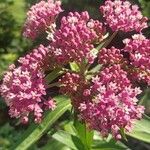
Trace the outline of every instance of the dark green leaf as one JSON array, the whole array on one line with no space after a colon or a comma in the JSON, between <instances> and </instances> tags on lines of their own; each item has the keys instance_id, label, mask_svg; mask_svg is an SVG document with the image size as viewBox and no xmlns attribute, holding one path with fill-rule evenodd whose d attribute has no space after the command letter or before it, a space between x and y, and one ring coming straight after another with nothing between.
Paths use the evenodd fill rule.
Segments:
<instances>
[{"instance_id":1,"label":"dark green leaf","mask_svg":"<svg viewBox=\"0 0 150 150\"><path fill-rule=\"evenodd\" d=\"M94 142L92 150L127 150L128 149L125 145L118 141L117 143L114 139L109 140L111 141L101 140L103 141L98 140L94 140Z\"/></svg>"},{"instance_id":2,"label":"dark green leaf","mask_svg":"<svg viewBox=\"0 0 150 150\"><path fill-rule=\"evenodd\" d=\"M45 79L46 79L47 83L50 83L60 75L61 75L62 72L60 68L56 68L56 69L52 71L52 72L47 75Z\"/></svg>"}]
</instances>

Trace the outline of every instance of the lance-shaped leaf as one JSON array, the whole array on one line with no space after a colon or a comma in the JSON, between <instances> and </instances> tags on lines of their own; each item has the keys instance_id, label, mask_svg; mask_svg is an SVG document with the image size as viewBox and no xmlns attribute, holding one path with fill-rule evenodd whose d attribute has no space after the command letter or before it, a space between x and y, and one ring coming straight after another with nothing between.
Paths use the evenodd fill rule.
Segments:
<instances>
[{"instance_id":1,"label":"lance-shaped leaf","mask_svg":"<svg viewBox=\"0 0 150 150\"><path fill-rule=\"evenodd\" d=\"M45 78L48 84L49 83L50 83L64 72L59 68L57 68L55 69L45 77Z\"/></svg>"},{"instance_id":2,"label":"lance-shaped leaf","mask_svg":"<svg viewBox=\"0 0 150 150\"><path fill-rule=\"evenodd\" d=\"M130 133L127 134L132 137L145 142L150 143L150 118L146 116L144 116L144 118L140 120L136 121L133 131Z\"/></svg>"},{"instance_id":3,"label":"lance-shaped leaf","mask_svg":"<svg viewBox=\"0 0 150 150\"><path fill-rule=\"evenodd\" d=\"M78 136L84 145L86 150L92 149L91 148L91 144L92 146L94 132L89 130L89 128L88 130L85 123L82 123L77 120L75 120L74 123L75 128Z\"/></svg>"},{"instance_id":4,"label":"lance-shaped leaf","mask_svg":"<svg viewBox=\"0 0 150 150\"><path fill-rule=\"evenodd\" d=\"M70 65L70 67L72 71L76 71L76 72L80 71L80 69L76 62L71 62Z\"/></svg>"}]
</instances>

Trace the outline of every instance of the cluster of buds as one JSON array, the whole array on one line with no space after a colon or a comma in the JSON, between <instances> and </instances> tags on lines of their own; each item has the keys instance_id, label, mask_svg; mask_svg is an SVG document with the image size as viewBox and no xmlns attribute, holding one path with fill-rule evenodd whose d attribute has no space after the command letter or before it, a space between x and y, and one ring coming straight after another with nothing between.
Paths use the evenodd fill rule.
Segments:
<instances>
[{"instance_id":1,"label":"cluster of buds","mask_svg":"<svg viewBox=\"0 0 150 150\"><path fill-rule=\"evenodd\" d=\"M77 12L74 13L70 12L67 17L63 17L61 21L61 25L59 30L56 31L54 35L54 39L52 43L53 46L58 49L58 48L62 50L58 52L60 53L59 54L54 52L56 56L56 61L60 61L60 57L61 58L61 62L67 61L65 60L71 61L82 62L84 58L85 59L90 63L94 63L93 62L95 58L95 55L92 54L91 49L93 49L96 42L99 42L103 40L104 29L102 23L101 23L97 20L90 19L88 12L85 11L85 12L80 13L80 14Z\"/></svg>"},{"instance_id":2,"label":"cluster of buds","mask_svg":"<svg viewBox=\"0 0 150 150\"><path fill-rule=\"evenodd\" d=\"M27 15L27 19L25 23L23 35L26 37L30 38L34 40L37 36L46 30L47 28L55 23L55 20L57 16L60 12L62 12L61 6L61 2L60 1L48 0L47 2L43 0L38 3L32 6L28 12Z\"/></svg>"},{"instance_id":3,"label":"cluster of buds","mask_svg":"<svg viewBox=\"0 0 150 150\"><path fill-rule=\"evenodd\" d=\"M147 22L146 24L147 19L145 16L144 18L142 14L139 10L139 7L136 5L131 5L130 2L126 1L116 0L107 0L106 2L105 0L105 5L100 7L100 11L102 12L105 19L106 19L106 23L110 26L113 31L117 31L120 30L126 32L136 30L138 32L142 30L142 29L147 27Z\"/></svg>"},{"instance_id":4,"label":"cluster of buds","mask_svg":"<svg viewBox=\"0 0 150 150\"><path fill-rule=\"evenodd\" d=\"M114 0L115 1L106 0L104 4L100 9L106 21L104 24L100 21L91 19L88 12L71 12L66 16L61 18L60 25L56 26L56 19L60 12L62 12L60 1L47 0L49 1L41 1L37 4L31 7L27 15L27 20L25 24L23 35L34 40L41 33L48 33L47 39L50 42L45 46L41 45L30 53L18 60L19 64L19 67L11 66L9 71L5 75L0 90L1 94L10 110L9 111L11 117L19 118L24 123L28 122L30 116L34 116L34 120L38 123L41 121L43 112L48 109L54 110L55 106L55 102L51 97L46 99L49 89L53 86L59 85L59 93L69 96L76 113L82 121L83 121L88 125L89 129L93 129L99 131L104 137L111 133L115 139L121 139L120 129L124 129L126 132L130 132L135 120L141 118L144 111L144 107L137 104L138 100L137 97L142 92L139 87L136 86L143 82L150 86L150 40L148 39L141 33L142 29L147 27L147 18L142 16L141 12L138 10L138 6L132 5L128 1ZM113 36L106 37L106 23L110 26L112 30L115 34L121 30L125 32L132 31L141 32L132 36L132 38L123 40L125 47L121 49L114 48L114 46L108 49L107 46ZM46 72L60 69L63 75L59 77L57 84L53 83L49 85L46 79ZM75 64L76 69L71 69L73 64Z\"/></svg>"},{"instance_id":5,"label":"cluster of buds","mask_svg":"<svg viewBox=\"0 0 150 150\"><path fill-rule=\"evenodd\" d=\"M134 80L138 80L143 82L147 82L149 86L150 84L150 41L149 39L145 39L147 38L141 34L136 34L132 36L132 39L126 39L123 41L125 45L124 49L123 49L124 51L129 53L129 56L130 64L134 70L132 68L131 76L132 78L133 76Z\"/></svg>"}]
</instances>

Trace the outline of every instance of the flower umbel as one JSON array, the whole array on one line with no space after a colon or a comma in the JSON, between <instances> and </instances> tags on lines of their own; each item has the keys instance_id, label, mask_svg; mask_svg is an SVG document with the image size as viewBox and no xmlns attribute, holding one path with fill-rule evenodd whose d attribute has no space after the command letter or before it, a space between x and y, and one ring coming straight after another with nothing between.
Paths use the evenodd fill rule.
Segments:
<instances>
[{"instance_id":1,"label":"flower umbel","mask_svg":"<svg viewBox=\"0 0 150 150\"><path fill-rule=\"evenodd\" d=\"M99 76L93 77L91 85L88 91L92 91L87 95L84 94L85 97L80 105L79 110L80 111L79 116L88 124L90 129L94 129L100 131L100 132L104 137L109 135L107 134L111 133L114 137L114 138L119 139L122 137L120 132L121 128L124 128L126 132L130 132L133 126L133 122L137 119L141 118L144 111L144 107L142 106L138 106L137 103L138 99L135 97L142 92L139 88L132 88L130 82L127 77L127 73L121 69L118 65L107 68L105 69L104 69Z\"/></svg>"},{"instance_id":2,"label":"flower umbel","mask_svg":"<svg viewBox=\"0 0 150 150\"><path fill-rule=\"evenodd\" d=\"M49 26L53 25L54 22L55 24L55 20L57 16L60 12L62 12L61 6L61 2L59 1L50 0L46 1L43 0L38 3L32 6L28 12L27 15L27 19L25 23L23 34L26 37L33 39L35 39L41 32L46 30Z\"/></svg>"},{"instance_id":3,"label":"flower umbel","mask_svg":"<svg viewBox=\"0 0 150 150\"><path fill-rule=\"evenodd\" d=\"M142 81L148 83L149 86L150 84L150 40L145 37L144 35L140 34L136 34L132 36L132 39L126 39L123 41L125 45L124 49L123 49L124 51L129 53L130 65L131 65L135 68L132 70L131 71L131 76L135 79L133 80L139 79L137 80Z\"/></svg>"},{"instance_id":4,"label":"flower umbel","mask_svg":"<svg viewBox=\"0 0 150 150\"><path fill-rule=\"evenodd\" d=\"M27 54L26 56L19 59L20 66L16 68L14 65L11 66L9 71L5 74L3 81L3 83L0 88L0 92L1 92L3 98L4 98L7 105L10 108L9 113L11 117L20 118L21 122L26 123L28 122L29 115L31 114L35 117L34 121L38 123L41 122L42 117L42 113L43 113L45 109L53 109L55 108L55 104L52 99L48 101L43 97L46 95L46 89L47 87L46 82L44 79L44 75L45 77L43 70L45 66L43 67L45 61L47 56L48 49L46 48L42 45L40 45L38 49L34 49L31 53Z\"/></svg>"},{"instance_id":5,"label":"flower umbel","mask_svg":"<svg viewBox=\"0 0 150 150\"><path fill-rule=\"evenodd\" d=\"M104 30L102 23L101 23L97 20L90 19L88 12L85 11L85 12L80 13L76 12L74 13L70 12L68 16L62 18L61 23L60 29L55 32L54 36L54 40L52 44L55 48L56 49L61 49L61 54L57 57L60 58L61 56L61 60L64 60L81 62L86 59L87 59L89 63L92 63L94 61L95 57L96 56L92 55L91 51L94 47L94 43L99 42L103 40Z\"/></svg>"},{"instance_id":6,"label":"flower umbel","mask_svg":"<svg viewBox=\"0 0 150 150\"><path fill-rule=\"evenodd\" d=\"M117 0L106 0L104 5L100 7L100 11L102 12L104 17L106 20L106 22L110 27L113 31L117 31L120 30L126 32L135 30L135 31L139 32L143 29L147 27L147 23L148 18L144 17L143 16L141 12L139 11L139 7L136 5L131 5L131 3L127 1Z\"/></svg>"}]
</instances>

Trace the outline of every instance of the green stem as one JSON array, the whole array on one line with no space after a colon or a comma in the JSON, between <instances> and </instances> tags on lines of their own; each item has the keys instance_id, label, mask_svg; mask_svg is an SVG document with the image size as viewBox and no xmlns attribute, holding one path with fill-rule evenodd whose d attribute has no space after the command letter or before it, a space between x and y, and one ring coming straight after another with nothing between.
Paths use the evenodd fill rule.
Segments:
<instances>
[{"instance_id":1,"label":"green stem","mask_svg":"<svg viewBox=\"0 0 150 150\"><path fill-rule=\"evenodd\" d=\"M87 129L86 123L85 122L81 122L79 121L76 113L74 113L74 126L79 139L80 139L84 146L84 150L90 150L91 148L91 146L93 142L93 138L94 132Z\"/></svg>"},{"instance_id":2,"label":"green stem","mask_svg":"<svg viewBox=\"0 0 150 150\"><path fill-rule=\"evenodd\" d=\"M66 68L62 68L62 71L65 72L75 73L77 72Z\"/></svg>"},{"instance_id":3,"label":"green stem","mask_svg":"<svg viewBox=\"0 0 150 150\"><path fill-rule=\"evenodd\" d=\"M60 83L59 82L55 82L55 83L50 84L49 83L48 88L55 87L59 87L60 85Z\"/></svg>"},{"instance_id":4,"label":"green stem","mask_svg":"<svg viewBox=\"0 0 150 150\"><path fill-rule=\"evenodd\" d=\"M105 48L109 45L116 35L117 35L118 31L115 31L109 38L103 46L103 49L105 46Z\"/></svg>"},{"instance_id":5,"label":"green stem","mask_svg":"<svg viewBox=\"0 0 150 150\"><path fill-rule=\"evenodd\" d=\"M80 74L83 75L85 74L86 70L86 65L87 65L85 61L86 60L83 60L79 67L80 67Z\"/></svg>"}]
</instances>

